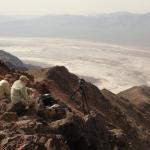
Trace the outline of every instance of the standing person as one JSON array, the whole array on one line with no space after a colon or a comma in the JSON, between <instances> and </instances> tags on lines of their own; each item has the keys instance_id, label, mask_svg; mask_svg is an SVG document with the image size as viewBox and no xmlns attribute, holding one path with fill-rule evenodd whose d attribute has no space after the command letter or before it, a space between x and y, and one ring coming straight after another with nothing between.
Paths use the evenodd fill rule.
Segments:
<instances>
[{"instance_id":1,"label":"standing person","mask_svg":"<svg viewBox=\"0 0 150 150\"><path fill-rule=\"evenodd\" d=\"M8 75L5 75L4 79L0 81L0 100L5 99L10 99L10 92L11 94L10 89L10 84L12 80L12 78L13 78L11 74L6 74Z\"/></svg>"}]
</instances>

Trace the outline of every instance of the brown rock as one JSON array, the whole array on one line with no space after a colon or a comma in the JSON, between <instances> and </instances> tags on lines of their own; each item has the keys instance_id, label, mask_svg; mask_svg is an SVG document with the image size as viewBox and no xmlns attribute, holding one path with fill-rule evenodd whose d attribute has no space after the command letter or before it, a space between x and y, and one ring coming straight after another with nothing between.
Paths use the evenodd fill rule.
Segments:
<instances>
[{"instance_id":1,"label":"brown rock","mask_svg":"<svg viewBox=\"0 0 150 150\"><path fill-rule=\"evenodd\" d=\"M2 120L9 122L14 122L18 120L18 117L16 113L12 112L5 112L0 118Z\"/></svg>"},{"instance_id":2,"label":"brown rock","mask_svg":"<svg viewBox=\"0 0 150 150\"><path fill-rule=\"evenodd\" d=\"M62 119L66 117L66 112L65 108L63 108L59 105L58 104L54 104L54 105L50 107L46 107L40 110L39 111L39 115L43 118L47 120L55 121L56 120Z\"/></svg>"},{"instance_id":3,"label":"brown rock","mask_svg":"<svg viewBox=\"0 0 150 150\"><path fill-rule=\"evenodd\" d=\"M49 138L45 144L46 150L69 150L69 147L65 144L63 140L55 138L51 139L53 138Z\"/></svg>"}]
</instances>

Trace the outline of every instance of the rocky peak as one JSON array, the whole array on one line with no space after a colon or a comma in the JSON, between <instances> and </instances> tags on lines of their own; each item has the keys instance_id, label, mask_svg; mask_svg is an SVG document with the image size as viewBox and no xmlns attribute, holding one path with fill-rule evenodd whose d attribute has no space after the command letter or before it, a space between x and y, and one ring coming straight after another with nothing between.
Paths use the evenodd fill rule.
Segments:
<instances>
[{"instance_id":1,"label":"rocky peak","mask_svg":"<svg viewBox=\"0 0 150 150\"><path fill-rule=\"evenodd\" d=\"M11 69L9 67L7 64L0 60L0 75L3 75L9 73Z\"/></svg>"},{"instance_id":2,"label":"rocky peak","mask_svg":"<svg viewBox=\"0 0 150 150\"><path fill-rule=\"evenodd\" d=\"M11 68L15 68L19 70L26 70L27 69L23 62L18 58L16 56L12 55L9 53L5 51L1 50L0 51L0 60L4 62Z\"/></svg>"},{"instance_id":3,"label":"rocky peak","mask_svg":"<svg viewBox=\"0 0 150 150\"><path fill-rule=\"evenodd\" d=\"M121 97L123 97L130 100L131 103L136 104L144 103L145 102L150 103L150 87L144 86L136 86L134 87L133 87L129 89L119 93L118 95Z\"/></svg>"}]
</instances>

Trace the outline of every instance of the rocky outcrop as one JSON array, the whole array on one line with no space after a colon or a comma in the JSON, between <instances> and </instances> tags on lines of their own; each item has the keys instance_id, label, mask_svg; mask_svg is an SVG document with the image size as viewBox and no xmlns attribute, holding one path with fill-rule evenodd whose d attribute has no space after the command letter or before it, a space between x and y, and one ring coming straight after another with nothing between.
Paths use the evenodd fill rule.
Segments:
<instances>
[{"instance_id":1,"label":"rocky outcrop","mask_svg":"<svg viewBox=\"0 0 150 150\"><path fill-rule=\"evenodd\" d=\"M9 65L8 64L8 63L4 61L0 60L0 80L3 79L6 74L12 74L15 80L16 80L21 76L19 75L23 75L27 76L32 82L34 80L33 76L24 71L19 70L13 66L13 68L11 67L12 65L13 64Z\"/></svg>"},{"instance_id":2,"label":"rocky outcrop","mask_svg":"<svg viewBox=\"0 0 150 150\"><path fill-rule=\"evenodd\" d=\"M131 142L129 142L131 147L132 144L133 149L142 149L140 144L136 142L138 141L145 141L145 139L150 140L149 137L149 123L150 125L149 119L145 118L145 115L140 113L138 109L134 107L130 101L124 98L120 98L119 96L112 93L106 90L104 90L100 91L98 88L91 84L87 82L86 85L86 91L88 102L90 109L91 110L95 111L103 116L104 120L108 122L110 124L107 126L111 127L110 131L115 131L116 136L121 136L126 135L126 138ZM78 77L75 75L71 73L64 67L62 67L56 66L56 67L48 69L44 72L44 76L45 80L41 82L39 82L38 88L42 91L51 91L52 95L58 99L61 99L66 104L72 108L78 110L79 112L83 112L82 108L78 107L82 101L82 100L79 94L76 95L75 100L70 100L70 96L74 90L78 85ZM141 146L147 149L147 142ZM142 131L145 130L145 132ZM77 99L77 104L76 102Z\"/></svg>"},{"instance_id":3,"label":"rocky outcrop","mask_svg":"<svg viewBox=\"0 0 150 150\"><path fill-rule=\"evenodd\" d=\"M8 72L9 74L11 70L4 62L0 60L0 74L1 76L7 74Z\"/></svg>"},{"instance_id":4,"label":"rocky outcrop","mask_svg":"<svg viewBox=\"0 0 150 150\"><path fill-rule=\"evenodd\" d=\"M75 90L76 89L78 88L79 82L79 77L74 74L70 73L67 68L66 68L63 66L58 66L48 69L46 69L45 76L44 74L46 80L48 80L44 84L49 90L53 92L54 87L50 87L50 84L55 84L55 89L57 86L57 88L60 92L55 93L55 95L58 95L58 93L61 93L66 95L66 99L70 99L70 97ZM95 107L96 108L100 109L104 109L105 110L106 108L109 109L110 105L109 101L104 97L99 89L95 86L88 82L86 82L85 89L86 95L88 100L89 106L90 107L91 105ZM76 98L79 103L82 101L81 97L78 93ZM54 82L55 83L48 83L49 80Z\"/></svg>"},{"instance_id":5,"label":"rocky outcrop","mask_svg":"<svg viewBox=\"0 0 150 150\"><path fill-rule=\"evenodd\" d=\"M15 68L19 70L26 70L27 69L25 65L20 59L15 56L14 56L7 52L0 50L0 60L4 62L5 62L5 65L6 63L9 68Z\"/></svg>"},{"instance_id":6,"label":"rocky outcrop","mask_svg":"<svg viewBox=\"0 0 150 150\"><path fill-rule=\"evenodd\" d=\"M40 149L45 150L86 150L84 149L91 150L100 150L98 149L107 150L111 150L115 148L120 149L134 149L130 145L129 141L127 140L127 136L120 130L113 127L110 128L111 125L99 114L95 112L89 114L84 116L77 115L72 109L68 110L68 108L63 106L60 111L62 112L65 111L66 115L62 117L61 112L60 115L57 114L57 111L49 114L47 112L43 118L43 116L33 115L29 114L25 116L17 117L15 113L4 113L1 117L0 124L0 148L7 150L11 149L16 150L31 150L35 149L40 150ZM60 117L54 119L53 117L57 115ZM42 110L43 112L50 109L48 108ZM49 118L48 121L45 117ZM9 119L12 118L12 120Z\"/></svg>"},{"instance_id":7,"label":"rocky outcrop","mask_svg":"<svg viewBox=\"0 0 150 150\"><path fill-rule=\"evenodd\" d=\"M137 86L133 87L124 91L119 93L118 96L128 99L131 103L135 105L139 105L145 103L149 103L150 105L150 87L144 86Z\"/></svg>"},{"instance_id":8,"label":"rocky outcrop","mask_svg":"<svg viewBox=\"0 0 150 150\"><path fill-rule=\"evenodd\" d=\"M0 101L0 110L2 110L0 114L0 149L11 150L86 150L150 150L149 140L150 142L149 122L144 114L127 99L114 94L106 90L101 91L95 86L88 82L85 85L88 106L89 111L85 113L81 105L83 102L79 92L72 100L70 97L73 92L78 86L78 77L70 72L64 67L59 66L47 69L42 69L40 75L38 72L29 72L31 77L35 75L36 80L40 76L36 83L29 85L35 88L42 94L50 93L54 100L50 106L43 107L39 107L38 111L30 107L25 110L25 112L18 116L16 112L11 111L7 112L10 105L8 101ZM5 67L5 65L0 66L3 71L3 74L10 71L17 76L21 74L28 74L29 73L17 71L14 72L6 67L4 72L2 66Z\"/></svg>"},{"instance_id":9,"label":"rocky outcrop","mask_svg":"<svg viewBox=\"0 0 150 150\"><path fill-rule=\"evenodd\" d=\"M135 86L137 87L133 87L118 94L119 97L121 98L128 99L130 103L130 105L131 103L133 107L138 110L140 115L142 116L140 117L142 122L144 122L144 120L148 120L149 123L148 124L149 126L150 121L150 117L149 119L150 113L150 87L144 86Z\"/></svg>"}]
</instances>

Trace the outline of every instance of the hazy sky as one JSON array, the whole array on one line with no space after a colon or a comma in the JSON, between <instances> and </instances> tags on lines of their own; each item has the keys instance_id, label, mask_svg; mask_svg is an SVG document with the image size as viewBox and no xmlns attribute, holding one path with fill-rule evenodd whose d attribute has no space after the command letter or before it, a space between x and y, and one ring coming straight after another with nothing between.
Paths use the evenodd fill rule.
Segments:
<instances>
[{"instance_id":1,"label":"hazy sky","mask_svg":"<svg viewBox=\"0 0 150 150\"><path fill-rule=\"evenodd\" d=\"M84 15L92 14L107 13L119 11L128 11L136 13L142 13L149 12L150 10L150 0L0 0L0 15L34 15L53 14L86 14Z\"/></svg>"}]
</instances>

